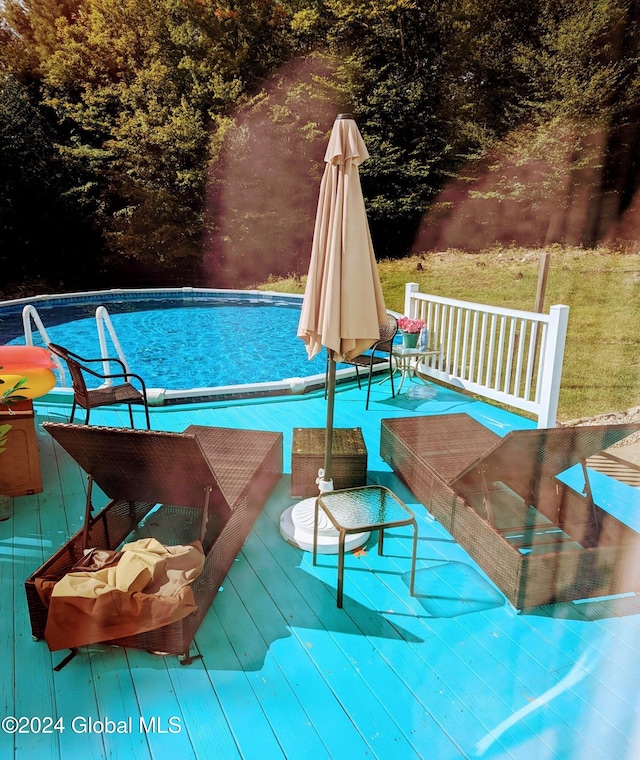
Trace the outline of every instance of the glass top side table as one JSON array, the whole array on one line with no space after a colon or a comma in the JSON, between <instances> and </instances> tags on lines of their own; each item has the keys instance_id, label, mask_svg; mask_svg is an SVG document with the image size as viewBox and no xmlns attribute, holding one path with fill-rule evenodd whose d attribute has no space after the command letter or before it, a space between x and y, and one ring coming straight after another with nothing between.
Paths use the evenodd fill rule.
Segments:
<instances>
[{"instance_id":1,"label":"glass top side table","mask_svg":"<svg viewBox=\"0 0 640 760\"><path fill-rule=\"evenodd\" d=\"M313 564L316 565L319 509L321 508L339 534L338 558L337 605L340 609L343 605L344 549L346 534L378 530L378 554L383 556L384 529L407 525L413 525L413 534L410 587L410 594L414 595L415 572L418 532L414 513L390 490L382 486L364 486L364 487L340 490L321 494L316 500L314 518Z\"/></svg>"},{"instance_id":2,"label":"glass top side table","mask_svg":"<svg viewBox=\"0 0 640 760\"><path fill-rule=\"evenodd\" d=\"M399 345L393 347L393 356L397 363L397 368L401 373L401 381L397 393L399 394L406 377L411 381L417 380L423 382L417 374L417 367L421 360L429 356L437 356L441 353L439 349L414 348L406 348Z\"/></svg>"}]
</instances>

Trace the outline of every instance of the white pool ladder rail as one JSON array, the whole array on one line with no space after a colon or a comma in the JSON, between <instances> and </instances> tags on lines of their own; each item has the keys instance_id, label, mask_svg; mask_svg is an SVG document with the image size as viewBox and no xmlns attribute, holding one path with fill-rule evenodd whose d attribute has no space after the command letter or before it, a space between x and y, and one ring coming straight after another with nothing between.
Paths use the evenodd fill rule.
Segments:
<instances>
[{"instance_id":1,"label":"white pool ladder rail","mask_svg":"<svg viewBox=\"0 0 640 760\"><path fill-rule=\"evenodd\" d=\"M22 314L22 319L26 345L33 346L33 336L32 321L44 344L46 346L51 342L43 323L35 307L31 304L27 304L23 309ZM51 355L59 374L61 387L69 387L67 379L67 375L63 365L58 356Z\"/></svg>"},{"instance_id":2,"label":"white pool ladder rail","mask_svg":"<svg viewBox=\"0 0 640 760\"><path fill-rule=\"evenodd\" d=\"M112 323L110 316L106 307L101 305L96 310L96 321L101 354L103 358L103 368L106 375L110 374L110 366L108 361L109 353L107 345L105 328L109 333L111 340L119 358L123 363L125 368L125 372L129 372L129 366ZM110 385L114 382L110 379L107 379L105 384Z\"/></svg>"},{"instance_id":3,"label":"white pool ladder rail","mask_svg":"<svg viewBox=\"0 0 640 760\"><path fill-rule=\"evenodd\" d=\"M96 321L100 348L104 372L107 375L111 373L108 358L110 354L107 345L107 331L118 356L125 366L125 371L129 373L129 366L123 351L106 307L100 305L96 310ZM34 305L28 303L22 310L22 319L26 345L34 346L32 321L45 346L51 342L43 322ZM61 387L67 388L71 386L67 379L67 374L58 356L52 356L59 374ZM113 383L112 379L106 379L105 386Z\"/></svg>"}]
</instances>

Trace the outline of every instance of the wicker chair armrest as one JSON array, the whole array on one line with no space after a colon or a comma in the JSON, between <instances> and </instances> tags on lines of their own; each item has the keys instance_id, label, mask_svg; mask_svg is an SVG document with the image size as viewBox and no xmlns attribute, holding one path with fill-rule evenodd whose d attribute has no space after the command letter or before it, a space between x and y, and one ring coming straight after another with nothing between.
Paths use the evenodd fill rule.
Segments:
<instances>
[{"instance_id":1,"label":"wicker chair armrest","mask_svg":"<svg viewBox=\"0 0 640 760\"><path fill-rule=\"evenodd\" d=\"M127 383L130 378L136 380L141 384L143 392L146 392L146 386L142 377L134 373L128 372L105 374L96 372L90 368L79 365L83 371L99 379L107 380L120 379L124 379Z\"/></svg>"},{"instance_id":2,"label":"wicker chair armrest","mask_svg":"<svg viewBox=\"0 0 640 760\"><path fill-rule=\"evenodd\" d=\"M125 373L110 374L101 376L108 379L124 378L127 383L131 378L138 381L142 387L143 391L146 392L146 386L144 381L142 377L137 374L129 372L123 372Z\"/></svg>"},{"instance_id":3,"label":"wicker chair armrest","mask_svg":"<svg viewBox=\"0 0 640 760\"><path fill-rule=\"evenodd\" d=\"M147 396L146 395L146 386L145 382L142 377L137 374L129 372L126 372L124 375L128 383L130 378L135 380L139 382L141 386L143 395Z\"/></svg>"},{"instance_id":4,"label":"wicker chair armrest","mask_svg":"<svg viewBox=\"0 0 640 760\"><path fill-rule=\"evenodd\" d=\"M49 348L52 352L61 358L65 359L69 358L79 365L80 365L82 369L90 372L95 375L96 373L82 365L84 364L110 362L116 362L121 368L123 373L126 373L127 369L125 363L118 357L108 357L90 358L79 355L68 349L60 347L55 344L50 343Z\"/></svg>"},{"instance_id":5,"label":"wicker chair armrest","mask_svg":"<svg viewBox=\"0 0 640 760\"><path fill-rule=\"evenodd\" d=\"M95 363L114 362L118 364L121 368L123 373L126 373L126 365L120 358L116 357L85 358L69 353L69 355L79 363Z\"/></svg>"},{"instance_id":6,"label":"wicker chair armrest","mask_svg":"<svg viewBox=\"0 0 640 760\"><path fill-rule=\"evenodd\" d=\"M393 339L384 339L376 341L368 350L373 354L376 351L382 351L389 354L392 350Z\"/></svg>"}]
</instances>

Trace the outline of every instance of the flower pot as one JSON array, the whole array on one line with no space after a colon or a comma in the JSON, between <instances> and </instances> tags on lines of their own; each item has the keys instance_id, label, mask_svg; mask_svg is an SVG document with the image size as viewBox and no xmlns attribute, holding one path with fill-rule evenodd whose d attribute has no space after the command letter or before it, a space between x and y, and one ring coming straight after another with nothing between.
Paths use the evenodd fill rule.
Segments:
<instances>
[{"instance_id":1,"label":"flower pot","mask_svg":"<svg viewBox=\"0 0 640 760\"><path fill-rule=\"evenodd\" d=\"M419 333L402 333L402 340L404 348L416 348L419 336Z\"/></svg>"}]
</instances>

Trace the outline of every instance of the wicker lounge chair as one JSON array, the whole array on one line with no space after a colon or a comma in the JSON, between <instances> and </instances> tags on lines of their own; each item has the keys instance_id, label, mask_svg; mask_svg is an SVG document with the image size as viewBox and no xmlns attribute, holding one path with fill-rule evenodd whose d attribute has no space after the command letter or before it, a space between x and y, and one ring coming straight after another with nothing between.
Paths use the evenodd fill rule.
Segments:
<instances>
[{"instance_id":1,"label":"wicker lounge chair","mask_svg":"<svg viewBox=\"0 0 640 760\"><path fill-rule=\"evenodd\" d=\"M381 455L427 508L482 567L517 609L631 591L640 591L640 574L636 557L640 548L640 535L593 502L585 459L639 430L640 424L575 427L513 431L501 438L464 413L382 420ZM578 464L582 465L585 482L585 493L578 493L555 476Z\"/></svg>"},{"instance_id":2,"label":"wicker lounge chair","mask_svg":"<svg viewBox=\"0 0 640 760\"><path fill-rule=\"evenodd\" d=\"M74 418L76 407L80 406L86 410L85 424L88 425L91 409L95 407L118 404L127 404L132 428L135 427L132 408L133 403L144 405L147 430L150 429L150 422L146 389L144 381L139 375L128 372L123 362L118 358L88 358L82 357L57 344L48 344L49 350L64 360L68 367L71 376L74 395L70 419L72 423ZM110 374L103 374L85 365L105 362L114 362L123 369L120 373ZM99 380L108 382L97 388L87 388L86 376ZM112 380L122 381L113 385ZM136 382L139 388L131 382Z\"/></svg>"},{"instance_id":3,"label":"wicker lounge chair","mask_svg":"<svg viewBox=\"0 0 640 760\"><path fill-rule=\"evenodd\" d=\"M45 632L48 611L37 590L39 579L59 580L79 561L85 548L116 549L151 511L159 505L148 533L166 545L201 541L206 555L204 570L192 585L197 609L182 620L144 633L109 640L110 644L180 655L182 662L189 662L190 644L221 583L282 472L282 433L191 426L181 434L124 429L45 423L44 427L89 475L84 526L25 582L33 638L41 639ZM92 484L100 487L110 500L105 507L93 516Z\"/></svg>"},{"instance_id":4,"label":"wicker lounge chair","mask_svg":"<svg viewBox=\"0 0 640 760\"><path fill-rule=\"evenodd\" d=\"M374 367L383 364L387 364L391 384L392 396L395 396L394 381L394 370L392 352L393 341L398 330L397 320L393 315L389 314L385 323L380 325L380 337L367 352L348 360L340 360L343 363L355 366L358 385L361 389L361 384L359 372L359 367L365 367L369 370L368 374L367 395L365 408L368 409L372 377ZM328 374L328 358L327 363L327 378Z\"/></svg>"}]
</instances>

